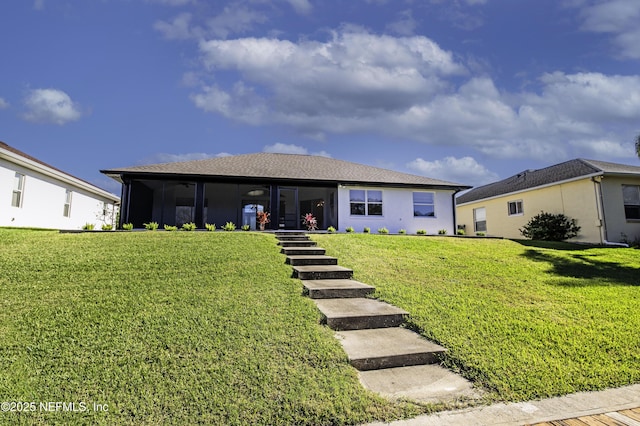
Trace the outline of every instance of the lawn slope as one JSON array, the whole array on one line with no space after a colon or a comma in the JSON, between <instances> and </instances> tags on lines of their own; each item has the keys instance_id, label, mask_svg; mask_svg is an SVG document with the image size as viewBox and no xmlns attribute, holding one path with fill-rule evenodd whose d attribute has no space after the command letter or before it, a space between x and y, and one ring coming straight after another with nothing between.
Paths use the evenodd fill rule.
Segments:
<instances>
[{"instance_id":1,"label":"lawn slope","mask_svg":"<svg viewBox=\"0 0 640 426\"><path fill-rule=\"evenodd\" d=\"M504 240L342 234L338 235L317 235L313 237L330 255L338 257L341 265L354 268L356 279L376 286L376 296L411 312L411 326L449 349L447 365L492 391L494 399L517 401L618 386L640 382L640 250L589 248L564 244L537 245Z\"/></svg>"}]
</instances>

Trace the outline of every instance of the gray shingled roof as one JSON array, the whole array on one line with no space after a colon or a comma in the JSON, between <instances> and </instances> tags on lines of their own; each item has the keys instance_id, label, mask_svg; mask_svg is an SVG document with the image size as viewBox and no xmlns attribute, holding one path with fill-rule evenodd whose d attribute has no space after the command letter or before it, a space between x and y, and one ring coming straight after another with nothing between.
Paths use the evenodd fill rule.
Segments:
<instances>
[{"instance_id":1,"label":"gray shingled roof","mask_svg":"<svg viewBox=\"0 0 640 426\"><path fill-rule=\"evenodd\" d=\"M455 189L466 189L470 186L429 178L320 156L288 154L257 153L190 161L147 165L106 170L101 170L101 172L117 180L122 174L143 175L167 175L256 178L298 181L319 181L339 183L356 183L390 185L390 184L437 187L445 187Z\"/></svg>"},{"instance_id":2,"label":"gray shingled roof","mask_svg":"<svg viewBox=\"0 0 640 426\"><path fill-rule=\"evenodd\" d=\"M613 174L636 175L640 176L640 167L593 160L575 159L538 170L527 170L509 178L473 189L457 198L456 203L461 204L511 193L568 180L593 175Z\"/></svg>"}]
</instances>

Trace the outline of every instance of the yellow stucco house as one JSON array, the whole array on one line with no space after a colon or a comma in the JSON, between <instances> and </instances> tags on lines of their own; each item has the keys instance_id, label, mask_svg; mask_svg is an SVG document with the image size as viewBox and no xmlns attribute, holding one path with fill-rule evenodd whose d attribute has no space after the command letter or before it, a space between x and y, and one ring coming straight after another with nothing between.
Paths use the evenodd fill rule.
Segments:
<instances>
[{"instance_id":1,"label":"yellow stucco house","mask_svg":"<svg viewBox=\"0 0 640 426\"><path fill-rule=\"evenodd\" d=\"M517 239L524 238L519 230L534 216L542 211L556 214L561 213L576 220L581 228L579 235L570 241L600 244L640 239L640 167L593 160L575 159L538 170L528 170L506 179L470 190L456 199L456 209L458 228L463 228L469 236L480 231L493 236Z\"/></svg>"}]
</instances>

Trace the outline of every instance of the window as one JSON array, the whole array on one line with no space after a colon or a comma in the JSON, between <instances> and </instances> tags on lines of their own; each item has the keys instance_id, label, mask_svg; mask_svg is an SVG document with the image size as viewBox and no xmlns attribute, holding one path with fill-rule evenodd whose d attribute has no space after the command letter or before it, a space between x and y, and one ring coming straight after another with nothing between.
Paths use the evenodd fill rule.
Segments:
<instances>
[{"instance_id":1,"label":"window","mask_svg":"<svg viewBox=\"0 0 640 426\"><path fill-rule=\"evenodd\" d=\"M473 210L474 214L474 232L487 232L486 219L486 208L478 208Z\"/></svg>"},{"instance_id":2,"label":"window","mask_svg":"<svg viewBox=\"0 0 640 426\"><path fill-rule=\"evenodd\" d=\"M413 192L413 203L414 217L435 217L434 193L430 192Z\"/></svg>"},{"instance_id":3,"label":"window","mask_svg":"<svg viewBox=\"0 0 640 426\"><path fill-rule=\"evenodd\" d=\"M350 215L357 215L382 216L382 191L378 190L350 190Z\"/></svg>"},{"instance_id":4,"label":"window","mask_svg":"<svg viewBox=\"0 0 640 426\"><path fill-rule=\"evenodd\" d=\"M640 220L640 186L636 185L622 185L624 207L626 219L629 220Z\"/></svg>"},{"instance_id":5,"label":"window","mask_svg":"<svg viewBox=\"0 0 640 426\"><path fill-rule=\"evenodd\" d=\"M523 204L522 200L517 200L519 201L514 201L508 202L508 215L511 216L519 215L523 215Z\"/></svg>"},{"instance_id":6,"label":"window","mask_svg":"<svg viewBox=\"0 0 640 426\"><path fill-rule=\"evenodd\" d=\"M71 202L72 196L72 191L71 191L67 189L66 192L65 196L65 200L63 212L63 216L66 217L70 217Z\"/></svg>"},{"instance_id":7,"label":"window","mask_svg":"<svg viewBox=\"0 0 640 426\"><path fill-rule=\"evenodd\" d=\"M22 204L24 185L24 181L25 177L23 174L17 173L16 172L14 182L14 187L12 197L12 206L20 208Z\"/></svg>"}]
</instances>

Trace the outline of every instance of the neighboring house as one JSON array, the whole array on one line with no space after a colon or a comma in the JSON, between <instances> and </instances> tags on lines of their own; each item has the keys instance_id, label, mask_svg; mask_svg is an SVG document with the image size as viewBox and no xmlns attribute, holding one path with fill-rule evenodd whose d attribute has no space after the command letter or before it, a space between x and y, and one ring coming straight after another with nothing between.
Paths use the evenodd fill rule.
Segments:
<instances>
[{"instance_id":1,"label":"neighboring house","mask_svg":"<svg viewBox=\"0 0 640 426\"><path fill-rule=\"evenodd\" d=\"M459 226L465 227L467 233L480 232L508 238L524 238L519 230L541 211L557 214L561 213L576 220L581 229L578 236L571 241L601 244L629 239L640 238L640 167L592 160L576 159L538 170L528 170L504 180L473 189L457 198L457 212Z\"/></svg>"},{"instance_id":2,"label":"neighboring house","mask_svg":"<svg viewBox=\"0 0 640 426\"><path fill-rule=\"evenodd\" d=\"M0 141L0 226L9 227L25 227L72 230L81 228L87 223L94 224L98 230L104 224L114 224L119 197L97 187L34 158Z\"/></svg>"},{"instance_id":3,"label":"neighboring house","mask_svg":"<svg viewBox=\"0 0 640 426\"><path fill-rule=\"evenodd\" d=\"M443 228L453 234L455 227L454 193L470 187L439 180L318 156L285 154L258 153L183 162L149 165L106 170L101 172L123 183L121 222L140 227L147 222L179 226L187 222L195 222L200 229L207 223L222 226L228 221L240 226L246 224L256 230L256 211L267 211L271 220L266 229L302 229L301 217L309 212L317 218L319 230L332 226L342 231L350 226L360 233L367 226L375 233L380 227L387 227L391 233L403 229L413 233L422 228L432 234Z\"/></svg>"}]
</instances>

